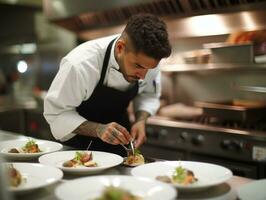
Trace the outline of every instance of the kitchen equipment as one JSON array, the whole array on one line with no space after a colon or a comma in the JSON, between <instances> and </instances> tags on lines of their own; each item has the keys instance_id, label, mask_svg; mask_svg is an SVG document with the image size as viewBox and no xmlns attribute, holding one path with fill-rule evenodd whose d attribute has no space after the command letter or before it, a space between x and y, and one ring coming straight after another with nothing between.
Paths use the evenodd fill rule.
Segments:
<instances>
[{"instance_id":1,"label":"kitchen equipment","mask_svg":"<svg viewBox=\"0 0 266 200\"><path fill-rule=\"evenodd\" d=\"M221 102L195 102L195 106L199 107L203 109L203 114L209 116L216 117L222 119L224 119L230 121L239 121L244 122L249 121L258 121L264 119L266 119L266 104L263 104L260 102L253 101L253 103L246 103L246 104L242 101L237 101L231 100L233 101Z\"/></svg>"},{"instance_id":2,"label":"kitchen equipment","mask_svg":"<svg viewBox=\"0 0 266 200\"><path fill-rule=\"evenodd\" d=\"M240 44L248 42L252 42L253 43L254 55L257 55L255 56L266 54L266 30L257 30L253 31L239 31L231 33L227 39L227 41L225 42L232 44Z\"/></svg>"},{"instance_id":3,"label":"kitchen equipment","mask_svg":"<svg viewBox=\"0 0 266 200\"><path fill-rule=\"evenodd\" d=\"M210 43L202 45L207 49L210 49L211 53L210 60L210 62L215 63L253 63L254 57L253 48L253 44L251 43L237 44L219 43Z\"/></svg>"},{"instance_id":4,"label":"kitchen equipment","mask_svg":"<svg viewBox=\"0 0 266 200\"><path fill-rule=\"evenodd\" d=\"M233 86L232 88L236 90L247 92L263 93L266 93L266 87L256 86L252 86L240 85L242 86L233 85Z\"/></svg>"},{"instance_id":5,"label":"kitchen equipment","mask_svg":"<svg viewBox=\"0 0 266 200\"><path fill-rule=\"evenodd\" d=\"M195 107L186 105L181 103L177 103L173 104L167 105L163 107L159 110L159 114L162 116L179 119L192 119L196 117L200 116L204 113L203 112L202 108Z\"/></svg>"},{"instance_id":6,"label":"kitchen equipment","mask_svg":"<svg viewBox=\"0 0 266 200\"><path fill-rule=\"evenodd\" d=\"M140 150L145 157L153 157L170 160L182 160L206 162L220 165L228 168L236 175L255 179L260 178L266 178L266 121L253 122L241 122L233 121L229 122L225 120L216 118L213 121L213 117L202 115L202 116L187 120L167 119L159 116L148 118L146 129L147 140L144 145L141 146Z\"/></svg>"},{"instance_id":7,"label":"kitchen equipment","mask_svg":"<svg viewBox=\"0 0 266 200\"><path fill-rule=\"evenodd\" d=\"M58 25L80 34L79 35L87 40L100 35L114 33L121 28L119 25L123 24L130 16L139 13L151 13L156 15L163 16L165 20L169 21L168 26L172 35L173 39L179 36L185 36L189 37L194 36L202 36L214 34L227 34L234 31L253 28L253 30L264 28L265 10L265 1L245 0L226 0L195 0L191 1L161 0L156 0L142 1L138 0L128 1L120 0L104 2L106 1L92 0L86 3L82 0L70 0L61 2L62 6L58 6L53 0L44 0L43 7L45 16L51 21ZM201 21L195 20L197 15L198 15L209 23L200 27ZM213 14L218 13L218 17L207 14ZM63 13L61 7L65 8ZM201 16L206 15L206 19Z\"/></svg>"},{"instance_id":8,"label":"kitchen equipment","mask_svg":"<svg viewBox=\"0 0 266 200\"><path fill-rule=\"evenodd\" d=\"M201 49L197 50L186 52L183 54L183 58L185 63L190 64L205 64L209 62L209 60L211 52L207 49Z\"/></svg>"},{"instance_id":9,"label":"kitchen equipment","mask_svg":"<svg viewBox=\"0 0 266 200\"><path fill-rule=\"evenodd\" d=\"M131 147L129 148L122 144L120 145L126 150L127 154L127 156L132 155L134 155L133 150Z\"/></svg>"},{"instance_id":10,"label":"kitchen equipment","mask_svg":"<svg viewBox=\"0 0 266 200\"><path fill-rule=\"evenodd\" d=\"M135 149L133 140L131 140L130 143L130 147L132 151L132 154L135 155Z\"/></svg>"}]
</instances>

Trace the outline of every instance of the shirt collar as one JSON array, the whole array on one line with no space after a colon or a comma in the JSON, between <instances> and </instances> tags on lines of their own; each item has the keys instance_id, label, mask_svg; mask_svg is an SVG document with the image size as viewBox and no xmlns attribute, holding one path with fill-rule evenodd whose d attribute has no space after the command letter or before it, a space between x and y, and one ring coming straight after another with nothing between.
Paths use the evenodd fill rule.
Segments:
<instances>
[{"instance_id":1,"label":"shirt collar","mask_svg":"<svg viewBox=\"0 0 266 200\"><path fill-rule=\"evenodd\" d=\"M113 45L112 46L110 57L110 62L111 68L113 68L117 70L121 69L120 68L115 58L114 52L115 46L116 43L119 38L119 36L117 36L116 40L115 40Z\"/></svg>"}]
</instances>

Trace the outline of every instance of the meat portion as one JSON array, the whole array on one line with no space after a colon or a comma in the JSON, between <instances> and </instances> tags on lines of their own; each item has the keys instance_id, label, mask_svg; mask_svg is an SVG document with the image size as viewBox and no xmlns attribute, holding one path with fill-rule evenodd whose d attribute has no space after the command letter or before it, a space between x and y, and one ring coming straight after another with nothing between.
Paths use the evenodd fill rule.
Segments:
<instances>
[{"instance_id":1,"label":"meat portion","mask_svg":"<svg viewBox=\"0 0 266 200\"><path fill-rule=\"evenodd\" d=\"M157 180L167 183L172 183L172 181L170 177L166 176L157 176L156 179Z\"/></svg>"},{"instance_id":2,"label":"meat portion","mask_svg":"<svg viewBox=\"0 0 266 200\"><path fill-rule=\"evenodd\" d=\"M98 164L94 161L93 160L92 152L76 152L75 157L72 159L64 162L63 165L65 167L75 167L79 166L92 167L96 167L97 165Z\"/></svg>"},{"instance_id":3,"label":"meat portion","mask_svg":"<svg viewBox=\"0 0 266 200\"><path fill-rule=\"evenodd\" d=\"M74 159L66 161L63 163L64 168L65 167L73 167L77 165L79 163L75 160Z\"/></svg>"},{"instance_id":4,"label":"meat portion","mask_svg":"<svg viewBox=\"0 0 266 200\"><path fill-rule=\"evenodd\" d=\"M19 153L19 151L15 148L13 148L9 150L8 153Z\"/></svg>"},{"instance_id":5,"label":"meat portion","mask_svg":"<svg viewBox=\"0 0 266 200\"><path fill-rule=\"evenodd\" d=\"M8 165L8 174L9 182L10 186L17 187L21 184L22 180L22 176L20 172L15 168L14 168L12 164L10 165Z\"/></svg>"},{"instance_id":6,"label":"meat portion","mask_svg":"<svg viewBox=\"0 0 266 200\"><path fill-rule=\"evenodd\" d=\"M40 150L37 144L33 144L29 145L24 148L23 149L24 152L27 153L36 153L40 152Z\"/></svg>"}]
</instances>

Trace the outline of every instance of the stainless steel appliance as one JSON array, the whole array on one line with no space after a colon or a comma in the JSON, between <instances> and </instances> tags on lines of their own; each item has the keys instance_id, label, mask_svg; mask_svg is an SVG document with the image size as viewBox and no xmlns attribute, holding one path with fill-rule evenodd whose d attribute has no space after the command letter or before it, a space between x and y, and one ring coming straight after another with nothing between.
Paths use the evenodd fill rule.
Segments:
<instances>
[{"instance_id":1,"label":"stainless steel appliance","mask_svg":"<svg viewBox=\"0 0 266 200\"><path fill-rule=\"evenodd\" d=\"M138 0L126 1L122 0L108 1L91 0L91 1L76 0L60 1L60 7L57 1L49 0L43 0L43 6L44 14L50 21L60 26L76 33L82 39L87 40L112 34L121 32L122 28L129 17L138 13L151 13L163 17L166 21L169 31L170 37L190 37L212 35L213 33L212 29L215 29L214 33L227 34L236 31L248 29L252 21L252 29L261 29L265 28L265 10L266 4L265 0L226 0L190 0L186 1L180 0L148 0L144 1ZM192 22L195 18L189 18L201 15L215 14L219 13L219 24L227 27L225 28L215 28L209 29L202 35L202 31L198 31L200 26L194 26ZM207 29L204 24L201 29ZM226 23L220 24L220 20Z\"/></svg>"},{"instance_id":2,"label":"stainless steel appliance","mask_svg":"<svg viewBox=\"0 0 266 200\"><path fill-rule=\"evenodd\" d=\"M178 160L189 160L215 163L229 168L233 171L234 175L238 175L251 178L266 178L266 122L257 122L253 124L236 122L228 122L211 117L202 116L189 121L169 119L170 118L154 117L149 119L147 126L147 136L148 140L142 148L142 153L146 156L150 156L163 159Z\"/></svg>"}]
</instances>

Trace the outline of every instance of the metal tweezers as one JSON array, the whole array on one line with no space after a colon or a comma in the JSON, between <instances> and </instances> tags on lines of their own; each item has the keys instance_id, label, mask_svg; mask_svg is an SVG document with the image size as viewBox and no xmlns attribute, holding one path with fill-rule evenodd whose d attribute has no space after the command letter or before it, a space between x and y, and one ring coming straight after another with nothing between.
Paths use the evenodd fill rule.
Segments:
<instances>
[{"instance_id":1,"label":"metal tweezers","mask_svg":"<svg viewBox=\"0 0 266 200\"><path fill-rule=\"evenodd\" d=\"M122 144L121 145L127 152L128 157L130 155L135 155L135 151L134 147L133 140L129 143L130 147L129 148Z\"/></svg>"}]
</instances>

